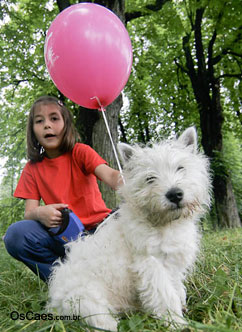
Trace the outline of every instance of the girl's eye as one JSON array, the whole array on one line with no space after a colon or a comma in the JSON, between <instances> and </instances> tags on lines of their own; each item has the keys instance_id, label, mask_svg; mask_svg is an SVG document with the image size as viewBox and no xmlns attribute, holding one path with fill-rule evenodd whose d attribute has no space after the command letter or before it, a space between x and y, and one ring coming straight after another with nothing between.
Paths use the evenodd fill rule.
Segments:
<instances>
[{"instance_id":1,"label":"girl's eye","mask_svg":"<svg viewBox=\"0 0 242 332\"><path fill-rule=\"evenodd\" d=\"M42 122L42 120L40 119L38 120L36 120L35 123L37 124Z\"/></svg>"},{"instance_id":2,"label":"girl's eye","mask_svg":"<svg viewBox=\"0 0 242 332\"><path fill-rule=\"evenodd\" d=\"M53 116L52 121L56 121L60 119L56 117L54 117Z\"/></svg>"},{"instance_id":3,"label":"girl's eye","mask_svg":"<svg viewBox=\"0 0 242 332\"><path fill-rule=\"evenodd\" d=\"M150 184L154 182L156 179L156 177L154 176L149 176L146 178L146 182Z\"/></svg>"}]
</instances>

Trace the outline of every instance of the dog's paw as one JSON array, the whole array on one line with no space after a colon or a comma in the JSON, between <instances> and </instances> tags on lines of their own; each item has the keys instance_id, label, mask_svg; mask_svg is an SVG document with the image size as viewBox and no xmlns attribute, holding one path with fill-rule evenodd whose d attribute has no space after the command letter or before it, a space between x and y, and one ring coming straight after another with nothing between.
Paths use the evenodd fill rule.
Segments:
<instances>
[{"instance_id":1,"label":"dog's paw","mask_svg":"<svg viewBox=\"0 0 242 332\"><path fill-rule=\"evenodd\" d=\"M172 315L170 318L170 327L174 328L175 330L178 327L185 328L186 325L188 325L187 321L181 316L176 315Z\"/></svg>"},{"instance_id":2,"label":"dog's paw","mask_svg":"<svg viewBox=\"0 0 242 332\"><path fill-rule=\"evenodd\" d=\"M110 315L93 315L93 316L85 320L90 324L90 327L95 328L91 331L96 331L96 329L102 329L106 331L116 332L118 330L117 321Z\"/></svg>"},{"instance_id":3,"label":"dog's paw","mask_svg":"<svg viewBox=\"0 0 242 332\"><path fill-rule=\"evenodd\" d=\"M180 328L185 328L188 324L186 320L182 316L175 314L168 313L165 317L159 317L160 320L161 318L164 322L164 325L170 329L168 330L175 330L179 327Z\"/></svg>"}]
</instances>

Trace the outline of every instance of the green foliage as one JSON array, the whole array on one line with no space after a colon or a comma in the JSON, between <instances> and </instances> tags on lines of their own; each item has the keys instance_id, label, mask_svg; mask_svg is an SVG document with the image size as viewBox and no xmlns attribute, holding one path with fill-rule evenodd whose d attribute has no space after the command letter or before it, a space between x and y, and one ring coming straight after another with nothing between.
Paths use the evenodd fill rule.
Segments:
<instances>
[{"instance_id":1,"label":"green foliage","mask_svg":"<svg viewBox=\"0 0 242 332\"><path fill-rule=\"evenodd\" d=\"M196 124L199 128L199 121L194 98L188 79L183 73L178 73L175 57L180 58L182 51L182 37L184 33L183 25L179 16L171 2L167 2L160 11L149 16L145 16L128 23L128 28L132 41L134 57L134 61L132 74L126 87L125 92L129 99L130 105L130 109L122 114L123 120L126 125L128 140L146 142L152 139L158 139L171 133L172 129L177 132L192 124Z\"/></svg>"},{"instance_id":2,"label":"green foliage","mask_svg":"<svg viewBox=\"0 0 242 332\"><path fill-rule=\"evenodd\" d=\"M196 69L197 59L194 44L194 23L196 9L204 7L204 13L202 25L202 36L205 66L208 66L208 56L209 46L212 46L215 76L220 79L221 104L224 110L224 135L232 131L236 139L241 139L241 67L242 44L241 39L241 1L225 0L186 0L165 0L161 9L157 10L157 0L126 0L125 4L127 13L135 12L137 18L130 21L127 26L132 42L134 57L132 72L124 93L128 98L128 106L124 107L121 116L123 130L120 139L130 142L146 142L159 139L181 131L192 124L200 131L200 119L192 85L188 77L182 42L184 37L189 36L189 44L192 50L193 61ZM0 6L0 89L1 93L0 142L1 146L0 157L7 157L6 169L8 178L1 184L0 209L1 223L7 224L13 221L12 217L20 219L20 203L10 202L10 196L25 161L25 138L26 116L33 101L39 96L45 94L52 94L62 98L49 77L44 61L44 43L47 29L58 12L57 1L2 0ZM234 180L234 185L238 203L241 209L240 181ZM75 115L76 106L67 99L67 103ZM233 144L234 154L238 156L238 144ZM233 152L226 148L224 154L224 159L229 160L227 153ZM234 179L238 176L237 168L233 168ZM212 36L216 36L213 45ZM71 0L71 4L78 3Z\"/></svg>"},{"instance_id":3,"label":"green foliage","mask_svg":"<svg viewBox=\"0 0 242 332\"><path fill-rule=\"evenodd\" d=\"M242 274L241 257L242 229L205 233L202 242L201 253L194 271L188 279L186 284L188 293L187 308L185 315L189 323L187 328L183 330L178 328L173 331L194 332L229 332L242 331ZM37 332L45 331L66 332L84 331L83 321L69 322L39 319L33 320L12 320L9 315L14 311L25 314L31 312L41 315L46 313L45 307L47 299L47 286L21 263L11 258L4 249L3 243L0 244L0 329L4 332L14 332L18 331ZM170 327L165 327L162 321L152 318L148 315L139 313L131 313L122 318L119 325L119 332L160 332L170 331Z\"/></svg>"},{"instance_id":4,"label":"green foliage","mask_svg":"<svg viewBox=\"0 0 242 332\"><path fill-rule=\"evenodd\" d=\"M51 5L52 1L47 0L39 2L26 0L21 0L15 1L1 1L3 21L0 25L1 40L0 43L0 86L1 96L0 105L1 109L0 126L0 142L1 146L0 157L8 158L5 167L7 170L7 174L4 180L1 184L0 201L0 233L4 232L9 224L22 218L24 209L23 202L11 198L21 171L26 161L26 143L25 139L27 115L32 104L37 97L47 94L51 94L60 97L60 95L50 78L47 71L44 60L44 44L46 32L51 22L58 13L58 9L57 4ZM72 109L73 102L69 105Z\"/></svg>"},{"instance_id":5,"label":"green foliage","mask_svg":"<svg viewBox=\"0 0 242 332\"><path fill-rule=\"evenodd\" d=\"M152 3L148 1L136 1L135 5L145 15L128 22L128 28L132 41L134 56L133 70L125 91L129 99L130 107L122 113L122 118L126 126L126 139L130 141L141 141L146 142L166 135L172 130L178 132L192 124L200 128L200 121L193 89L187 71L184 51L182 46L184 36L189 36L189 41L192 52L192 60L196 68L198 54L194 47L195 43L194 28L196 10L202 7L204 11L202 25L202 50L204 54L204 66L208 67L209 55L212 51L214 73L216 78L221 80L221 99L223 106L227 113L225 127L236 130L236 134L240 136L241 124L237 121L241 113L241 86L240 82L242 77L241 68L242 49L241 36L241 1L216 0L212 1L188 1L175 0L165 2L161 10L154 12L150 11L148 16L147 5ZM127 11L131 12L134 8L133 1L127 1Z\"/></svg>"}]
</instances>

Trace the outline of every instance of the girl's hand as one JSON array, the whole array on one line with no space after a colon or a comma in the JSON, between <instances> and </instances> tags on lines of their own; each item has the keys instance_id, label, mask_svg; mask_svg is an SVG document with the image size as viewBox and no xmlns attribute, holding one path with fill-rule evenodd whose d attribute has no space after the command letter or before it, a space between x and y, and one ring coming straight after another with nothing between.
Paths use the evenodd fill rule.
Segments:
<instances>
[{"instance_id":1,"label":"girl's hand","mask_svg":"<svg viewBox=\"0 0 242 332\"><path fill-rule=\"evenodd\" d=\"M52 204L44 206L40 206L36 208L36 220L40 221L44 226L49 227L56 227L61 225L62 221L62 217L61 210L68 207L68 205L67 204L63 204L59 203L61 204Z\"/></svg>"},{"instance_id":2,"label":"girl's hand","mask_svg":"<svg viewBox=\"0 0 242 332\"><path fill-rule=\"evenodd\" d=\"M27 199L26 201L25 210L25 219L37 220L47 227L55 227L60 226L60 225L62 221L62 217L61 210L65 208L69 208L67 204L60 203L58 204L51 204L43 206L40 206L38 200Z\"/></svg>"}]
</instances>

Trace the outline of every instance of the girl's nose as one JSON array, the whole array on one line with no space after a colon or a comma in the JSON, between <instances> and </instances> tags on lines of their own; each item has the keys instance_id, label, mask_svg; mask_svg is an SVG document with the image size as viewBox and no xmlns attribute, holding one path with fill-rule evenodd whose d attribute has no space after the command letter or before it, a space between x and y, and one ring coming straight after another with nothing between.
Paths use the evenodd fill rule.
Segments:
<instances>
[{"instance_id":1,"label":"girl's nose","mask_svg":"<svg viewBox=\"0 0 242 332\"><path fill-rule=\"evenodd\" d=\"M49 121L46 121L45 124L44 128L47 129L51 127L51 125Z\"/></svg>"}]
</instances>

